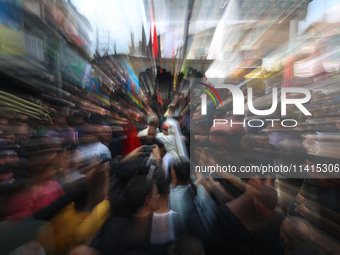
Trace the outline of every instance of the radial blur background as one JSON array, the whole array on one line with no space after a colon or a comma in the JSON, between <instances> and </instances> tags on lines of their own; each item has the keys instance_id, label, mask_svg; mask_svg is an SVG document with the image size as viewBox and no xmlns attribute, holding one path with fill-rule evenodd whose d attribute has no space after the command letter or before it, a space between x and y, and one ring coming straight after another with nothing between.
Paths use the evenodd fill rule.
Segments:
<instances>
[{"instance_id":1,"label":"radial blur background","mask_svg":"<svg viewBox=\"0 0 340 255\"><path fill-rule=\"evenodd\" d=\"M277 174L263 177L263 185L271 186L272 190L259 192L273 197L263 199L260 195L253 202L264 206L274 200L271 210L284 223L275 229L282 254L340 254L340 188L339 184L340 150L340 0L332 0L80 0L0 0L0 248L6 254L20 254L24 251L33 251L37 254L66 254L78 245L88 245L108 217L114 186L111 179L113 166L137 148L162 132L173 135L173 144L167 149L181 145L174 156L175 161L182 157L196 165L219 164L295 166L304 172L304 176ZM295 127L287 128L267 123L259 128L243 128L213 127L213 118L243 121L268 118L281 120L280 107L270 116L253 116L245 101L245 113L241 116L232 116L232 98L228 91L221 92L220 105L213 94L208 100L209 116L202 116L200 102L189 95L194 78L211 85L215 79L246 91L252 87L254 108L263 110L271 108L273 88L305 88L311 92L311 100L304 104L312 116L305 116L293 105L288 106L286 118L298 121ZM199 214L207 232L213 232L215 202L227 204L250 191L256 179L221 175L213 178L191 173L190 183L198 188L197 197L201 194ZM60 217L54 218L48 209L56 201L84 217L99 204L105 213L97 227L87 229L86 236L80 241L73 232L79 222ZM81 188L70 191L67 187L84 177L88 183L86 192L80 192ZM36 234L41 226L29 217L48 222L54 226ZM293 93L288 93L290 98L299 97ZM58 229L69 224L69 230ZM132 163L144 162L144 157ZM120 197L122 189L114 195Z\"/></svg>"}]
</instances>

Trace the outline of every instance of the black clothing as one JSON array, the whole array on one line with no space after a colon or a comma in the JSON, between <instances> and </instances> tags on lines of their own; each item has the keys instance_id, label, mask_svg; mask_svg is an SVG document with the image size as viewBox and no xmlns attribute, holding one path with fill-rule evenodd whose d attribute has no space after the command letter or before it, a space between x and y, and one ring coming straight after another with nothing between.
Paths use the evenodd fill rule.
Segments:
<instances>
[{"instance_id":1,"label":"black clothing","mask_svg":"<svg viewBox=\"0 0 340 255\"><path fill-rule=\"evenodd\" d=\"M280 229L281 221L273 221L269 222L253 233L250 233L239 220L225 204L220 204L218 211L218 222L212 237L206 240L205 241L207 254L222 254L245 255L272 255L283 254L280 242Z\"/></svg>"}]
</instances>

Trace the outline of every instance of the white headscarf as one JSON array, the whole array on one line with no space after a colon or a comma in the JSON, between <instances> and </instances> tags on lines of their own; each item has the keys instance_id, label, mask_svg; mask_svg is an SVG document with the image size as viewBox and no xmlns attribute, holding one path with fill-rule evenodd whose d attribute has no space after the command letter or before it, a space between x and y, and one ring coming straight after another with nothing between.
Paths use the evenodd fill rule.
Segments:
<instances>
[{"instance_id":1,"label":"white headscarf","mask_svg":"<svg viewBox=\"0 0 340 255\"><path fill-rule=\"evenodd\" d=\"M182 160L189 161L189 159L184 142L181 138L182 134L178 123L175 119L171 118L169 118L163 123L168 126L168 135L164 135L163 133L159 133L156 135L156 139L157 139L164 144L166 151L172 154L174 158L174 160L178 162L178 161Z\"/></svg>"}]
</instances>

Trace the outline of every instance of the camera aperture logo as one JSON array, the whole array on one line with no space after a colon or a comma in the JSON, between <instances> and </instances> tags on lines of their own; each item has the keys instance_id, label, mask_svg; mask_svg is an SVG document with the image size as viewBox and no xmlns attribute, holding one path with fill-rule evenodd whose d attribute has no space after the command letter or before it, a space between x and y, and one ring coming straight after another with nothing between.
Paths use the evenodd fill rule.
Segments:
<instances>
[{"instance_id":1,"label":"camera aperture logo","mask_svg":"<svg viewBox=\"0 0 340 255\"><path fill-rule=\"evenodd\" d=\"M214 92L214 93L217 97L222 107L222 102L220 97L216 90L211 86L207 84L200 82L199 84L206 86L208 88ZM211 93L207 90L203 88L200 88L201 90L205 92L211 97L215 104L216 107L217 105L216 101L215 99ZM204 97L204 103L203 102L203 96L202 98L202 107L204 107L205 107L205 113L206 115L206 97ZM203 116L203 113L202 114ZM204 106L203 105L204 104Z\"/></svg>"}]
</instances>

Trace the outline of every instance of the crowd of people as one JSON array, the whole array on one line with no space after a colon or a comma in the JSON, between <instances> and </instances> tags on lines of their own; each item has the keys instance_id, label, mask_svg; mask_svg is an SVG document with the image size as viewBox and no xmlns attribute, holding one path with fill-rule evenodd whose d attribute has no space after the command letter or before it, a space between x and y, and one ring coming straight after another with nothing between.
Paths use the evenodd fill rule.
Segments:
<instances>
[{"instance_id":1,"label":"crowd of people","mask_svg":"<svg viewBox=\"0 0 340 255\"><path fill-rule=\"evenodd\" d=\"M335 239L318 230L294 210L296 199L290 200L303 193L334 197L322 201L338 201L337 179L323 181L326 192L307 190L316 187L313 183L297 179L276 181L274 175L267 178L231 178L227 175L215 178L190 172L190 160L214 160L251 162L272 159L286 161L291 159L290 154L270 154L278 148L289 149L287 145L273 146L269 141L266 132L247 133L243 130L209 130L207 136L193 128L194 134L190 134L190 99L179 93L165 111L158 106L154 109L144 101L146 112L145 123L137 123L127 116L121 117L114 125L107 119L81 115L78 111L66 117L60 110L52 115L53 125L31 122L23 115L1 111L0 116L0 200L0 245L2 254L170 254L339 254L340 248ZM190 159L190 139L199 143ZM338 204L331 204L332 210L338 211ZM292 193L288 197L282 194ZM278 191L282 193L278 199Z\"/></svg>"}]
</instances>

